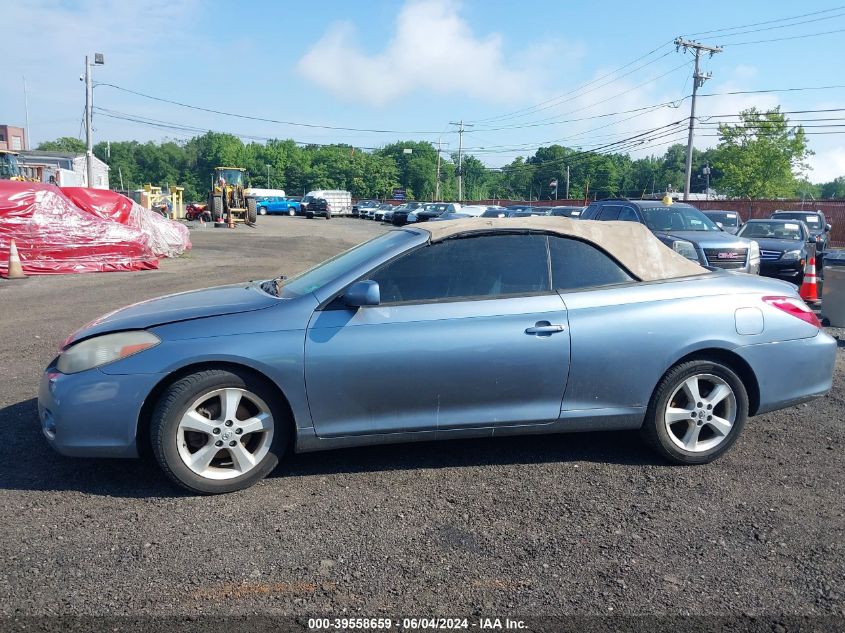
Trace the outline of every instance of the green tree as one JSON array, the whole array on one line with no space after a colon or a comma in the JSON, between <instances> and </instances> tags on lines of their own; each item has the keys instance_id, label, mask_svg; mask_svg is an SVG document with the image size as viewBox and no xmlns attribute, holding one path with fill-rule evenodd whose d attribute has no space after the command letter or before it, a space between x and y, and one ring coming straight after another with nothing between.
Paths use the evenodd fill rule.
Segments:
<instances>
[{"instance_id":1,"label":"green tree","mask_svg":"<svg viewBox=\"0 0 845 633\"><path fill-rule=\"evenodd\" d=\"M830 182L821 185L820 197L830 199L836 198L841 199L845 198L845 176L840 176Z\"/></svg>"},{"instance_id":2,"label":"green tree","mask_svg":"<svg viewBox=\"0 0 845 633\"><path fill-rule=\"evenodd\" d=\"M727 194L738 197L761 198L791 197L796 194L797 183L807 169L805 162L810 153L802 126L792 127L779 108L765 112L752 108L740 113L740 121L735 125L723 124L718 127L720 140L715 157L715 164L722 172L719 187Z\"/></svg>"},{"instance_id":3,"label":"green tree","mask_svg":"<svg viewBox=\"0 0 845 633\"><path fill-rule=\"evenodd\" d=\"M74 137L61 137L53 141L42 142L37 148L38 150L51 151L82 153L86 152L86 146L84 142Z\"/></svg>"}]
</instances>

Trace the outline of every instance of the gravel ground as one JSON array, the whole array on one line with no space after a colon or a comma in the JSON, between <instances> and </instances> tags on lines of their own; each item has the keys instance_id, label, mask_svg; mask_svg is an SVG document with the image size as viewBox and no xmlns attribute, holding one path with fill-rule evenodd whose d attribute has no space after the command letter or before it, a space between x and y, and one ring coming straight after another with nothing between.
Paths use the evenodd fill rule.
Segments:
<instances>
[{"instance_id":1,"label":"gravel ground","mask_svg":"<svg viewBox=\"0 0 845 633\"><path fill-rule=\"evenodd\" d=\"M651 455L632 433L585 434L377 447L292 456L270 478L246 492L214 498L182 496L151 464L140 461L64 459L48 448L38 429L34 398L40 373L67 334L100 314L138 300L180 290L294 272L384 230L374 223L348 219L326 221L262 217L258 229L193 229L194 250L181 259L163 262L160 271L0 281L0 364L4 378L0 383L0 615L69 614L176 614L477 615L598 614L845 615L844 351L840 345L834 391L821 401L752 419L735 447L717 463L698 467L670 467Z\"/></svg>"}]
</instances>

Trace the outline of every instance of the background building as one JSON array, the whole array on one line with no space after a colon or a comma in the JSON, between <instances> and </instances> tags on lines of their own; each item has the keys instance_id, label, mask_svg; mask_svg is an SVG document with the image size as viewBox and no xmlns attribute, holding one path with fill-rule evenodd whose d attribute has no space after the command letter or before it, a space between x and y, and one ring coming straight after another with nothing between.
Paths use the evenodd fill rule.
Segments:
<instances>
[{"instance_id":1,"label":"background building","mask_svg":"<svg viewBox=\"0 0 845 633\"><path fill-rule=\"evenodd\" d=\"M28 175L37 179L42 182L54 182L61 186L89 186L87 179L86 158L84 153L44 151L42 150L20 151L19 160L22 170L26 170ZM93 182L90 187L100 189L109 189L109 166L94 155L93 160Z\"/></svg>"},{"instance_id":2,"label":"background building","mask_svg":"<svg viewBox=\"0 0 845 633\"><path fill-rule=\"evenodd\" d=\"M0 149L12 150L15 151L24 150L28 148L25 128L7 125L0 125Z\"/></svg>"}]
</instances>

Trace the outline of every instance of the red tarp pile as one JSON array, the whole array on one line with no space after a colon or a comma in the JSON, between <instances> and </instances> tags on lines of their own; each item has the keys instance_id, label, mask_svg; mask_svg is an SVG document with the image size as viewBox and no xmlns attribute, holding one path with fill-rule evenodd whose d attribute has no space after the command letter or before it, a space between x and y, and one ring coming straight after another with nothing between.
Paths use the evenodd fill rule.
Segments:
<instances>
[{"instance_id":1,"label":"red tarp pile","mask_svg":"<svg viewBox=\"0 0 845 633\"><path fill-rule=\"evenodd\" d=\"M72 189L73 200L56 186L39 183L0 181L0 274L6 274L11 240L15 240L24 272L28 274L59 274L157 269L159 257L175 255L190 247L187 228L143 208L121 195L106 190Z\"/></svg>"}]
</instances>

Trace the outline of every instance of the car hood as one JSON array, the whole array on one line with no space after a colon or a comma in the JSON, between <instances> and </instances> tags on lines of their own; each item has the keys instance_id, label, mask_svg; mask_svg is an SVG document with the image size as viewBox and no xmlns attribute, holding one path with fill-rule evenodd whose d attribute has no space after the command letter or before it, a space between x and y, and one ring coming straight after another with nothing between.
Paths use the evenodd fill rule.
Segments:
<instances>
[{"instance_id":1,"label":"car hood","mask_svg":"<svg viewBox=\"0 0 845 633\"><path fill-rule=\"evenodd\" d=\"M684 231L656 231L655 234L659 237L681 239L697 243L709 248L747 248L749 243L746 239L737 237L729 233L722 231Z\"/></svg>"},{"instance_id":2,"label":"car hood","mask_svg":"<svg viewBox=\"0 0 845 633\"><path fill-rule=\"evenodd\" d=\"M767 238L751 238L759 244L761 250L768 250L781 252L791 250L804 250L805 246L801 241Z\"/></svg>"},{"instance_id":3,"label":"car hood","mask_svg":"<svg viewBox=\"0 0 845 633\"><path fill-rule=\"evenodd\" d=\"M281 300L262 291L258 283L251 282L247 284L227 285L169 295L136 303L104 315L85 325L66 340L63 347L92 336L117 331L143 329L174 322L259 310L276 305Z\"/></svg>"}]
</instances>

